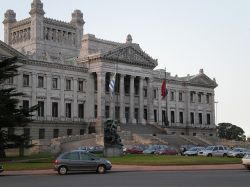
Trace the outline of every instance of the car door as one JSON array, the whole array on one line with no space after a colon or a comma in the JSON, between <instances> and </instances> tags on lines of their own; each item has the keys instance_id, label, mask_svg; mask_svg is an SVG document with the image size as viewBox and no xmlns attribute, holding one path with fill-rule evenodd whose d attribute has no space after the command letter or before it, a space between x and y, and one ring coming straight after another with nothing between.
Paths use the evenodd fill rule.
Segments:
<instances>
[{"instance_id":1,"label":"car door","mask_svg":"<svg viewBox=\"0 0 250 187\"><path fill-rule=\"evenodd\" d=\"M80 160L81 158L80 165L81 170L96 170L98 163L98 162L97 158L96 158L90 154L88 153L81 152L80 155Z\"/></svg>"},{"instance_id":2,"label":"car door","mask_svg":"<svg viewBox=\"0 0 250 187\"><path fill-rule=\"evenodd\" d=\"M213 156L218 156L219 155L219 151L217 146L215 146L212 152Z\"/></svg>"},{"instance_id":3,"label":"car door","mask_svg":"<svg viewBox=\"0 0 250 187\"><path fill-rule=\"evenodd\" d=\"M74 171L79 170L79 166L80 156L78 152L72 152L65 154L62 158L62 162L63 160L62 164L67 166L70 171Z\"/></svg>"}]
</instances>

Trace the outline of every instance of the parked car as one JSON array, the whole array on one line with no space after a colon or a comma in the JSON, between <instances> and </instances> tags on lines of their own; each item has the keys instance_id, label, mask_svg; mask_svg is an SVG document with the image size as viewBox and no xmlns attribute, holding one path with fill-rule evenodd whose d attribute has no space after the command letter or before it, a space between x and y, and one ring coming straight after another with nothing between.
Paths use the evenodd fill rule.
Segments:
<instances>
[{"instance_id":1,"label":"parked car","mask_svg":"<svg viewBox=\"0 0 250 187\"><path fill-rule=\"evenodd\" d=\"M244 156L247 149L245 148L235 148L233 149L229 151L228 150L228 155L226 156L230 157L234 157L241 158Z\"/></svg>"},{"instance_id":2,"label":"parked car","mask_svg":"<svg viewBox=\"0 0 250 187\"><path fill-rule=\"evenodd\" d=\"M242 159L242 163L246 168L250 170L250 154L246 154Z\"/></svg>"},{"instance_id":3,"label":"parked car","mask_svg":"<svg viewBox=\"0 0 250 187\"><path fill-rule=\"evenodd\" d=\"M127 154L142 154L143 152L146 148L145 146L135 145L137 146L130 147L132 148L127 148L125 152Z\"/></svg>"},{"instance_id":4,"label":"parked car","mask_svg":"<svg viewBox=\"0 0 250 187\"><path fill-rule=\"evenodd\" d=\"M164 147L166 148L162 148L156 151L155 150L155 154L164 155L176 155L179 153L176 151L177 150L172 147Z\"/></svg>"},{"instance_id":5,"label":"parked car","mask_svg":"<svg viewBox=\"0 0 250 187\"><path fill-rule=\"evenodd\" d=\"M4 171L3 167L4 166L0 165L0 173Z\"/></svg>"},{"instance_id":6,"label":"parked car","mask_svg":"<svg viewBox=\"0 0 250 187\"><path fill-rule=\"evenodd\" d=\"M152 146L148 146L150 147L146 149L143 151L143 154L153 154L157 151L163 148L166 148L168 146L164 145L150 145Z\"/></svg>"},{"instance_id":7,"label":"parked car","mask_svg":"<svg viewBox=\"0 0 250 187\"><path fill-rule=\"evenodd\" d=\"M205 149L198 152L198 155L211 157L214 156L223 156L223 157L227 156L228 152L228 151L227 147L220 145L216 146L209 146Z\"/></svg>"},{"instance_id":8,"label":"parked car","mask_svg":"<svg viewBox=\"0 0 250 187\"><path fill-rule=\"evenodd\" d=\"M97 154L103 153L104 149L104 147L102 146L96 146L92 147L89 151L90 153Z\"/></svg>"},{"instance_id":9,"label":"parked car","mask_svg":"<svg viewBox=\"0 0 250 187\"><path fill-rule=\"evenodd\" d=\"M87 152L84 150L72 150L74 151L67 152L60 155L54 162L54 168L60 175L64 175L71 171L96 171L96 172L101 174L106 172L106 170L111 170L112 166L111 162L105 159L96 157L94 154Z\"/></svg>"},{"instance_id":10,"label":"parked car","mask_svg":"<svg viewBox=\"0 0 250 187\"><path fill-rule=\"evenodd\" d=\"M195 147L195 145L191 144L187 144L185 145L181 145L180 148L180 153L183 157L184 156L184 152L192 148L193 147Z\"/></svg>"},{"instance_id":11,"label":"parked car","mask_svg":"<svg viewBox=\"0 0 250 187\"><path fill-rule=\"evenodd\" d=\"M188 156L197 156L199 151L201 151L205 149L204 147L193 147L183 153L183 155Z\"/></svg>"}]
</instances>

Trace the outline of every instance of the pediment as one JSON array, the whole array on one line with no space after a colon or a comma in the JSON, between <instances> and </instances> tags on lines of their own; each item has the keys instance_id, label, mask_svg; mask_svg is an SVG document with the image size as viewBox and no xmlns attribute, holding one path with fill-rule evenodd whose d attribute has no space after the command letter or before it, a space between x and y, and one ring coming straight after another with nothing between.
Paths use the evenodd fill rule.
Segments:
<instances>
[{"instance_id":1,"label":"pediment","mask_svg":"<svg viewBox=\"0 0 250 187\"><path fill-rule=\"evenodd\" d=\"M141 66L153 68L157 66L157 60L154 59L148 55L143 51L141 49L139 46L140 45L133 44L127 45L129 44L124 44L101 55L101 58L114 61Z\"/></svg>"},{"instance_id":2,"label":"pediment","mask_svg":"<svg viewBox=\"0 0 250 187\"><path fill-rule=\"evenodd\" d=\"M5 43L0 40L0 57L3 58L7 58L16 56L23 59L26 59L27 57L21 53L16 50L12 47Z\"/></svg>"},{"instance_id":3,"label":"pediment","mask_svg":"<svg viewBox=\"0 0 250 187\"><path fill-rule=\"evenodd\" d=\"M204 74L200 74L196 76L194 76L194 77L190 79L190 83L193 84L203 85L215 87L217 86L217 83Z\"/></svg>"}]
</instances>

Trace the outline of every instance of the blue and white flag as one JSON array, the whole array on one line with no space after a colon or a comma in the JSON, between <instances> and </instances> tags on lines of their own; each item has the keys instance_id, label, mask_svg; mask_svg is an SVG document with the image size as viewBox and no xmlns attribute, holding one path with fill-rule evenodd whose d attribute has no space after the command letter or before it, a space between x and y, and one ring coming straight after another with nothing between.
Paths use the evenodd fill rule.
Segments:
<instances>
[{"instance_id":1,"label":"blue and white flag","mask_svg":"<svg viewBox=\"0 0 250 187\"><path fill-rule=\"evenodd\" d=\"M112 93L113 93L115 89L115 85L116 73L115 73L110 81L109 87L111 92Z\"/></svg>"}]
</instances>

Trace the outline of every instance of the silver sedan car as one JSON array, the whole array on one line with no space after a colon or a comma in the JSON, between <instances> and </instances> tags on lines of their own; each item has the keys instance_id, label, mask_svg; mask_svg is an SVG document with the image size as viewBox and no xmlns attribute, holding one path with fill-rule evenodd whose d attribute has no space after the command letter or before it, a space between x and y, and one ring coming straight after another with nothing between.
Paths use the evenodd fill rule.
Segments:
<instances>
[{"instance_id":1,"label":"silver sedan car","mask_svg":"<svg viewBox=\"0 0 250 187\"><path fill-rule=\"evenodd\" d=\"M106 170L111 170L112 166L111 162L105 159L96 157L94 154L81 150L75 150L73 151L67 152L60 155L54 162L54 169L59 173L57 174L64 175L68 173L68 172L91 171L96 171L96 172L101 174L106 172Z\"/></svg>"}]
</instances>

